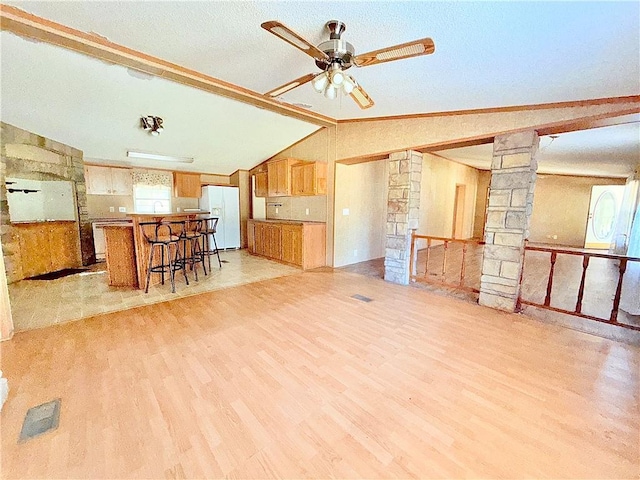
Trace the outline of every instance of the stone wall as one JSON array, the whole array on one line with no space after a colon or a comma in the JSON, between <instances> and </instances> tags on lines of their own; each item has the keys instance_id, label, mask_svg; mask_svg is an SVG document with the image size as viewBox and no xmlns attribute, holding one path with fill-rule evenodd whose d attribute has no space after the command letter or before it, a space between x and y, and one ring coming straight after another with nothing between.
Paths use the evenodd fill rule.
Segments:
<instances>
[{"instance_id":1,"label":"stone wall","mask_svg":"<svg viewBox=\"0 0 640 480\"><path fill-rule=\"evenodd\" d=\"M5 181L5 177L49 181L74 181L77 201L82 260L83 266L95 262L95 257L91 224L88 217L84 171L83 152L74 148L5 123L0 123L0 223L0 239L3 245L5 265L9 284L22 278L19 259L20 249L12 230L10 220Z\"/></svg>"},{"instance_id":2,"label":"stone wall","mask_svg":"<svg viewBox=\"0 0 640 480\"><path fill-rule=\"evenodd\" d=\"M417 229L420 216L420 199L421 177L423 157L421 153L413 151L405 151L391 154L389 158L389 170L386 235L385 263L385 280L405 285L409 284L411 229Z\"/></svg>"},{"instance_id":3,"label":"stone wall","mask_svg":"<svg viewBox=\"0 0 640 480\"><path fill-rule=\"evenodd\" d=\"M535 158L538 146L538 137L536 131L529 131L498 136L495 138L492 165L492 171L485 229L485 239L479 304L507 311L514 311L519 293L519 283L523 260L525 241L529 235L530 218L532 213L537 164Z\"/></svg>"}]
</instances>

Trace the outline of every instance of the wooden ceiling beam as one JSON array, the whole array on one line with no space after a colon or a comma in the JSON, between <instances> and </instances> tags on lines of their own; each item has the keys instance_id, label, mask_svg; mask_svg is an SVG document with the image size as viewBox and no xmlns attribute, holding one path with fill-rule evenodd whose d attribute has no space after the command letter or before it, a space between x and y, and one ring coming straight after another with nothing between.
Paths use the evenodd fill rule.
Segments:
<instances>
[{"instance_id":1,"label":"wooden ceiling beam","mask_svg":"<svg viewBox=\"0 0 640 480\"><path fill-rule=\"evenodd\" d=\"M11 32L19 36L40 41L81 53L106 62L130 68L228 98L276 113L321 126L331 126L337 123L336 119L292 105L282 103L253 91L210 76L112 42L98 35L86 33L28 13L12 6L0 5L0 29Z\"/></svg>"}]
</instances>

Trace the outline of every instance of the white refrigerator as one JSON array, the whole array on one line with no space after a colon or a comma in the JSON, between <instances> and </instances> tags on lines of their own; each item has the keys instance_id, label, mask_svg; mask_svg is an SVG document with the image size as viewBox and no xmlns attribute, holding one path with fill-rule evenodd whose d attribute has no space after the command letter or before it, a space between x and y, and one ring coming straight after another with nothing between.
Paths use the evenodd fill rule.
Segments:
<instances>
[{"instance_id":1,"label":"white refrigerator","mask_svg":"<svg viewBox=\"0 0 640 480\"><path fill-rule=\"evenodd\" d=\"M235 249L240 248L240 222L239 199L239 187L214 186L203 186L199 205L201 209L210 212L209 217L219 217L215 237L218 249ZM213 242L210 238L210 244L213 248Z\"/></svg>"}]
</instances>

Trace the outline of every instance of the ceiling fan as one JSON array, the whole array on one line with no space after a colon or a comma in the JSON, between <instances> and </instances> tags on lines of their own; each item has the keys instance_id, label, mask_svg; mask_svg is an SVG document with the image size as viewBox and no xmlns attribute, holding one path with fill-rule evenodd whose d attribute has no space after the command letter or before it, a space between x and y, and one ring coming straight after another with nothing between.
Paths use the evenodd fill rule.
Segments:
<instances>
[{"instance_id":1,"label":"ceiling fan","mask_svg":"<svg viewBox=\"0 0 640 480\"><path fill-rule=\"evenodd\" d=\"M347 27L342 21L332 20L325 24L330 34L330 40L320 43L317 47L278 21L270 21L262 23L261 27L312 57L322 72L307 74L270 91L264 94L273 97L277 97L304 84L311 82L314 89L329 99L334 99L340 91L351 96L361 109L371 108L375 104L366 92L351 75L344 72L352 66L363 67L391 61L431 54L436 50L432 38L425 38L377 50L356 56L353 45L340 38Z\"/></svg>"}]
</instances>

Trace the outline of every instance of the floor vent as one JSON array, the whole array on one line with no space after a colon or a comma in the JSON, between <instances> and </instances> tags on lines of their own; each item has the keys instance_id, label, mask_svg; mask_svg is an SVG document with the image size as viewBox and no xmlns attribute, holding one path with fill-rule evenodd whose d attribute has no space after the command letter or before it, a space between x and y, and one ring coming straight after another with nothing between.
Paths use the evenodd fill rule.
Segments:
<instances>
[{"instance_id":1,"label":"floor vent","mask_svg":"<svg viewBox=\"0 0 640 480\"><path fill-rule=\"evenodd\" d=\"M359 294L356 294L351 297L352 298L368 303L374 300L370 298Z\"/></svg>"},{"instance_id":2,"label":"floor vent","mask_svg":"<svg viewBox=\"0 0 640 480\"><path fill-rule=\"evenodd\" d=\"M60 398L29 409L25 417L19 439L19 443L21 443L55 429L58 427L60 410Z\"/></svg>"}]
</instances>

